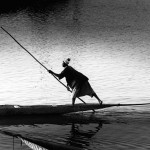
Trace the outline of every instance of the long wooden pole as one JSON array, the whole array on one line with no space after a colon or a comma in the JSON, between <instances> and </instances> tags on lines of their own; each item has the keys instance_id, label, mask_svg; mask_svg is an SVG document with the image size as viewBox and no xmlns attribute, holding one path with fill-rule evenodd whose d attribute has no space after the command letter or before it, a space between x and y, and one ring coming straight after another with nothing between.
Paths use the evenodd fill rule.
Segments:
<instances>
[{"instance_id":1,"label":"long wooden pole","mask_svg":"<svg viewBox=\"0 0 150 150\"><path fill-rule=\"evenodd\" d=\"M2 27L1 28L13 39L14 39L15 42L19 45L31 56L44 68L48 71L48 68L47 68L35 57L25 48L16 40L13 36ZM67 88L67 86L63 83L53 74L52 75L53 77L65 87ZM79 101L80 100L85 104L86 104L82 99L78 97ZM68 91L73 92L71 90Z\"/></svg>"}]
</instances>

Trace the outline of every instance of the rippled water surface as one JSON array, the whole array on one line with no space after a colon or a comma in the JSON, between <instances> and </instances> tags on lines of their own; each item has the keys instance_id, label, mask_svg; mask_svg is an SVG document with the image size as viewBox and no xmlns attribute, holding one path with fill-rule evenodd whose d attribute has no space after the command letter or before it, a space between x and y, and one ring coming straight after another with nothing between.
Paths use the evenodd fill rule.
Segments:
<instances>
[{"instance_id":1,"label":"rippled water surface","mask_svg":"<svg viewBox=\"0 0 150 150\"><path fill-rule=\"evenodd\" d=\"M9 7L5 3L1 6L0 17L0 25L4 28L26 49L34 56L46 67L58 73L62 71L61 63L65 59L71 57L71 65L76 69L89 77L91 85L99 97L106 103L150 103L150 94L149 90L150 84L150 53L149 55L150 41L150 19L149 15L150 11L150 4L148 0L121 0L117 0L113 1L109 0L82 0L48 1L44 1L22 2L16 1L17 5L10 4ZM20 46L7 34L0 28L0 104L17 104L21 105L52 104L64 104L71 103L71 94L39 64ZM92 137L86 139L87 143L83 143L90 149L97 149L101 148L114 149L142 149L139 144L142 138L144 149L150 148L147 142L149 131L147 122L138 124L106 124ZM72 133L72 128L81 128L81 133L84 129L87 131L97 129L97 124L81 125L61 125L41 124L37 127L33 126L28 126L16 127L12 125L12 128L26 132L30 130L39 134L47 128L52 135L52 139L58 136L63 142L67 142ZM82 97L87 102L92 102L97 103L96 99L88 97ZM4 142L13 140L7 136L1 135L0 137ZM12 143L8 144L0 144L5 149L12 149ZM64 130L64 133L58 132L58 135L54 135L55 133L52 129ZM141 112L146 109L148 111L142 114L141 118L148 114L149 110L146 106ZM113 117L107 119L112 121ZM66 84L64 79L61 81ZM81 102L77 99L76 103ZM121 133L117 132L118 128ZM126 133L126 136L122 136ZM140 133L141 137L138 136Z\"/></svg>"}]
</instances>

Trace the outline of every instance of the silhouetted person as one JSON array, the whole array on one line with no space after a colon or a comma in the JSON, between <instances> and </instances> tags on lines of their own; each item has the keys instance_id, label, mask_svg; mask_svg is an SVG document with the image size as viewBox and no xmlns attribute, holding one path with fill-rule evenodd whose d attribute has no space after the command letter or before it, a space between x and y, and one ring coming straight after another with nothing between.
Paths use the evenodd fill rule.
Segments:
<instances>
[{"instance_id":1,"label":"silhouetted person","mask_svg":"<svg viewBox=\"0 0 150 150\"><path fill-rule=\"evenodd\" d=\"M68 91L70 87L71 88L73 92L72 100L72 104L74 107L76 97L80 97L83 96L88 95L92 97L94 96L98 101L100 104L101 106L102 102L95 92L92 88L89 82L87 81L89 80L86 76L79 72L74 69L73 67L69 66L70 58L66 59L68 60L63 61L62 65L64 68L64 70L59 74L55 73L51 70L48 70L49 73L53 74L59 78L60 79L64 78L65 76L67 84Z\"/></svg>"}]
</instances>

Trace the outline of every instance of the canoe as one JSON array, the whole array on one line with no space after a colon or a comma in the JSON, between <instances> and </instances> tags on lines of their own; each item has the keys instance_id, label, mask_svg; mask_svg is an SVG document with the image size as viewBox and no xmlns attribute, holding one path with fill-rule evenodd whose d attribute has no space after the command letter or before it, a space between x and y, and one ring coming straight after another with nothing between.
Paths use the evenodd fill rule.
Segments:
<instances>
[{"instance_id":1,"label":"canoe","mask_svg":"<svg viewBox=\"0 0 150 150\"><path fill-rule=\"evenodd\" d=\"M73 107L72 105L54 105L56 106L50 105L32 105L28 106L14 105L0 105L0 116L6 116L23 115L55 115L59 115L69 113L82 111L95 110L104 108L113 106L115 105L108 104L104 104L100 106L99 104L89 103L91 104L77 104Z\"/></svg>"},{"instance_id":2,"label":"canoe","mask_svg":"<svg viewBox=\"0 0 150 150\"><path fill-rule=\"evenodd\" d=\"M144 104L105 104L101 105L93 103L89 103L91 104L75 104L74 108L72 105L54 105L56 106L50 105L33 105L29 106L13 105L0 105L0 116L14 116L31 115L60 115L70 113L76 112L83 111L93 110L102 109L115 106L122 106L139 105L146 105Z\"/></svg>"}]
</instances>

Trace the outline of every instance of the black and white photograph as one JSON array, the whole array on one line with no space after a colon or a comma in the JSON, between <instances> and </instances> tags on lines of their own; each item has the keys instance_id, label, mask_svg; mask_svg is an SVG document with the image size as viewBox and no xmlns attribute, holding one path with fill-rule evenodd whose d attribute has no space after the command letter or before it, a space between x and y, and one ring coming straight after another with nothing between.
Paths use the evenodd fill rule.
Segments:
<instances>
[{"instance_id":1,"label":"black and white photograph","mask_svg":"<svg viewBox=\"0 0 150 150\"><path fill-rule=\"evenodd\" d=\"M0 9L0 150L150 150L150 0L10 0L1 0Z\"/></svg>"}]
</instances>

